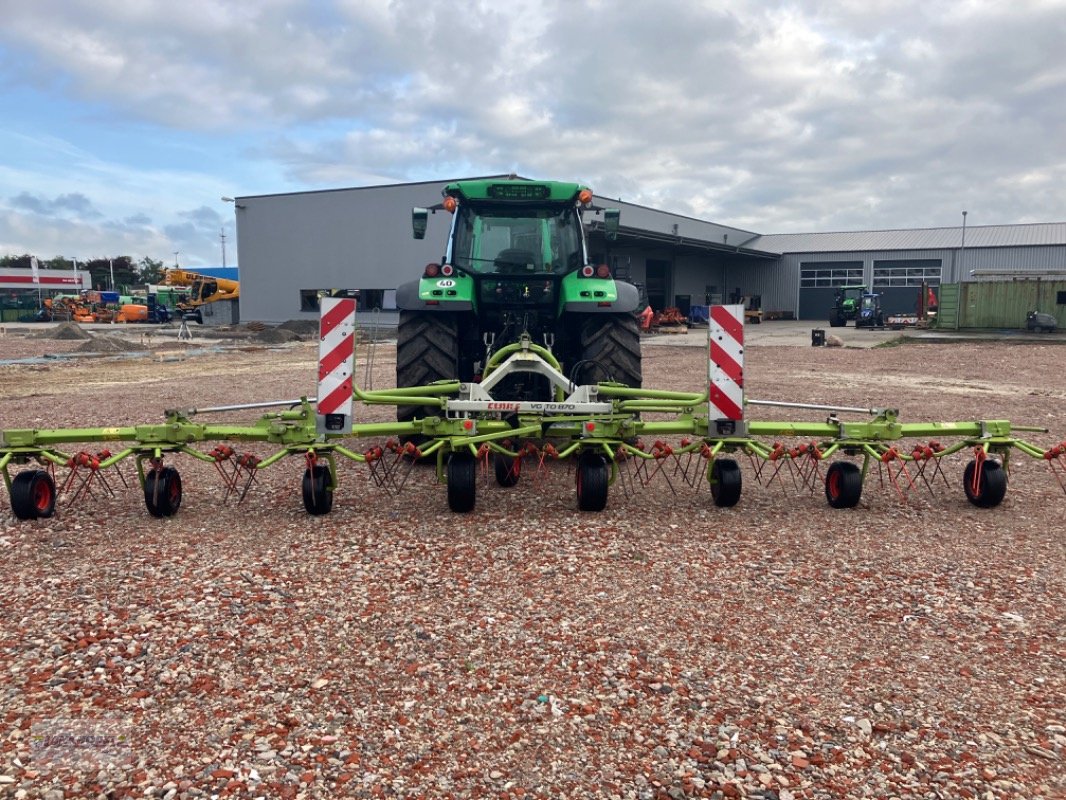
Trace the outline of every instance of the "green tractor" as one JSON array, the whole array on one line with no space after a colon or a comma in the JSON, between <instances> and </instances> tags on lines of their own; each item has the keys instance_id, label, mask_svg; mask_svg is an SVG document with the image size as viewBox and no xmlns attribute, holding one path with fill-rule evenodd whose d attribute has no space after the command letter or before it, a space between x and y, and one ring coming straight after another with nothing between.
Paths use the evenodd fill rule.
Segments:
<instances>
[{"instance_id":1,"label":"green tractor","mask_svg":"<svg viewBox=\"0 0 1066 800\"><path fill-rule=\"evenodd\" d=\"M573 183L514 180L476 180L451 183L443 189L444 201L433 208L413 208L413 237L424 238L429 214L443 209L453 215L444 259L426 266L420 278L398 287L397 387L420 386L443 380L479 382L494 353L523 339L549 349L569 379L578 385L612 380L635 388L641 385L640 331L636 315L640 295L635 285L614 279L607 265L590 263L581 215L586 208L603 214L605 235L612 240L618 235L619 210L592 208L592 194L586 187ZM534 373L509 374L492 392L496 400L551 400L551 386L545 377ZM417 406L399 406L398 421L408 421L440 412Z\"/></svg>"},{"instance_id":2,"label":"green tractor","mask_svg":"<svg viewBox=\"0 0 1066 800\"><path fill-rule=\"evenodd\" d=\"M846 327L848 320L854 321L856 327L884 327L884 317L880 302L881 295L867 290L865 285L839 287L835 292L834 305L830 310L829 323L831 327Z\"/></svg>"}]
</instances>

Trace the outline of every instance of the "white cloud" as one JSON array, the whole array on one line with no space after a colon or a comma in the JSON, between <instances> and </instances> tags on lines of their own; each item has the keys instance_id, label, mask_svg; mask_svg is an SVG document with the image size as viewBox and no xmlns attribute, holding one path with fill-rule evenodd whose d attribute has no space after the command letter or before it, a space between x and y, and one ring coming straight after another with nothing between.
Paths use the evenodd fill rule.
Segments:
<instances>
[{"instance_id":1,"label":"white cloud","mask_svg":"<svg viewBox=\"0 0 1066 800\"><path fill-rule=\"evenodd\" d=\"M138 214L145 248L171 236L211 257L208 227L181 216L214 202L214 196L518 171L530 175L590 181L598 192L766 232L953 224L963 204L989 222L1066 218L1066 72L1060 46L1066 35L1066 5L1050 0L1021 3L967 2L951 6L894 0L702 3L668 0L654 4L590 2L474 2L449 7L412 0L269 0L249 5L202 0L168 5L124 0L42 0L9 6L0 40L9 82L86 103L88 127L108 123L145 126L155 137L196 137L197 148L218 142L254 162L218 175L184 165L126 166L118 155L100 155L74 131L48 132L19 158L0 161L0 203L9 207L5 238L37 216L9 200L23 195L45 202L78 195L115 225Z\"/></svg>"}]
</instances>

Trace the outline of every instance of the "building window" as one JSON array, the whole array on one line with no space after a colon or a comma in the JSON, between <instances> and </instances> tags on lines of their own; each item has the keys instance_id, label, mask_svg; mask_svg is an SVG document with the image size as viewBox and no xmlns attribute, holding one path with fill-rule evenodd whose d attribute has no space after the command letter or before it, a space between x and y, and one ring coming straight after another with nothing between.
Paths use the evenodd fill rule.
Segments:
<instances>
[{"instance_id":1,"label":"building window","mask_svg":"<svg viewBox=\"0 0 1066 800\"><path fill-rule=\"evenodd\" d=\"M939 286L941 278L942 264L941 259L916 259L908 260L874 261L873 284L875 288L900 287L919 287L923 283L933 286Z\"/></svg>"},{"instance_id":2,"label":"building window","mask_svg":"<svg viewBox=\"0 0 1066 800\"><path fill-rule=\"evenodd\" d=\"M860 260L852 262L801 262L801 288L830 288L854 285L861 285L863 281L863 264Z\"/></svg>"},{"instance_id":3,"label":"building window","mask_svg":"<svg viewBox=\"0 0 1066 800\"><path fill-rule=\"evenodd\" d=\"M359 294L359 301L357 307L359 311L371 311L376 309L381 310L384 306L384 290L378 289L362 289Z\"/></svg>"}]
</instances>

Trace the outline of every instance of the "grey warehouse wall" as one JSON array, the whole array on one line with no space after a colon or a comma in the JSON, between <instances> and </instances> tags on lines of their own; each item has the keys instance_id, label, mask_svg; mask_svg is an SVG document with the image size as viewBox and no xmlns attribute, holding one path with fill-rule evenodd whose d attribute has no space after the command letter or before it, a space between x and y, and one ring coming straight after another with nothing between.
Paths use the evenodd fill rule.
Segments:
<instances>
[{"instance_id":1,"label":"grey warehouse wall","mask_svg":"<svg viewBox=\"0 0 1066 800\"><path fill-rule=\"evenodd\" d=\"M431 215L425 240L411 238L410 208L438 204L446 181L241 197L235 207L241 282L240 319L276 323L299 318L316 319L317 311L301 310L301 290L335 289L392 290L419 275L426 263L442 258L451 217L445 211ZM753 237L749 232L609 199L599 199L605 206L618 205L622 210L622 235L616 243L606 243L598 231L590 237L590 251L605 257L629 280L646 284L648 259L669 263L667 304L687 296L692 304L703 304L709 286L717 287L725 299L737 288L745 295L761 295L763 310L792 312L800 317L823 318L825 303L813 294L803 303L804 290L800 288L800 265L804 262L860 261L863 266L864 282L871 282L875 260L940 259L942 282L972 281L971 270L1038 271L1066 270L1066 246L1057 244L915 250L839 252L790 252L778 258L769 253L740 253L738 247ZM911 291L886 292L886 310L893 311L912 306ZM386 312L383 322L392 324L396 316Z\"/></svg>"},{"instance_id":2,"label":"grey warehouse wall","mask_svg":"<svg viewBox=\"0 0 1066 800\"><path fill-rule=\"evenodd\" d=\"M440 201L443 182L238 198L236 210L239 260L241 267L241 319L279 323L300 318L317 319L318 313L300 311L300 290L328 288L391 289L418 276L427 262L441 259L451 219L445 211L431 215L425 240L414 240L411 231L411 207L433 205Z\"/></svg>"}]
</instances>

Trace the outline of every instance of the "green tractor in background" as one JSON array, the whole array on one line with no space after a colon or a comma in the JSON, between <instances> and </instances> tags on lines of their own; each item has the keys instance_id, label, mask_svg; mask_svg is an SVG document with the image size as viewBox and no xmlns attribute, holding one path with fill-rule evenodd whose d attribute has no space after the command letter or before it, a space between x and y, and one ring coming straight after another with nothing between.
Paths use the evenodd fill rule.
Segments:
<instances>
[{"instance_id":1,"label":"green tractor in background","mask_svg":"<svg viewBox=\"0 0 1066 800\"><path fill-rule=\"evenodd\" d=\"M445 211L453 214L446 252L440 263L427 264L420 278L398 287L397 387L423 386L439 380L479 381L494 352L524 339L549 349L569 379L578 385L612 381L639 388L642 381L637 287L614 278L606 264L591 264L581 214L586 209L603 214L605 235L609 240L618 236L619 210L593 208L591 190L575 183L501 179L462 181L445 186L443 204L413 210L413 237L424 238L430 212ZM497 400L551 400L548 379L533 373L509 375L492 391ZM429 416L440 411L416 406L399 406L399 422Z\"/></svg>"},{"instance_id":2,"label":"green tractor in background","mask_svg":"<svg viewBox=\"0 0 1066 800\"><path fill-rule=\"evenodd\" d=\"M880 302L881 294L869 291L865 285L839 287L835 292L834 303L829 315L829 323L831 327L846 327L848 320L855 321L855 327L884 327L884 316Z\"/></svg>"}]
</instances>

